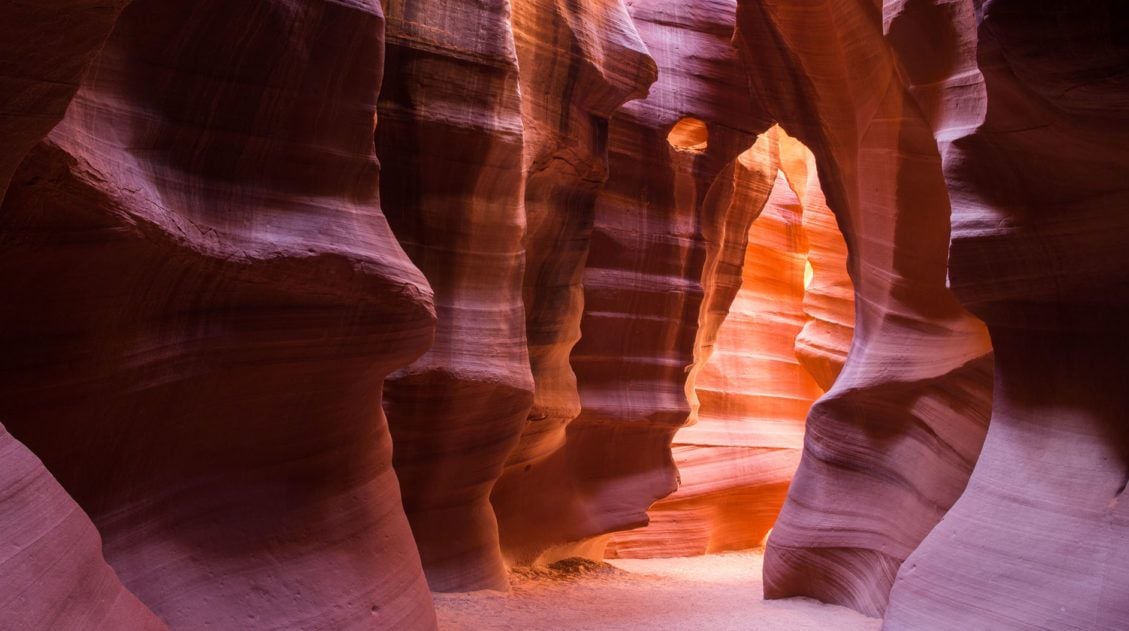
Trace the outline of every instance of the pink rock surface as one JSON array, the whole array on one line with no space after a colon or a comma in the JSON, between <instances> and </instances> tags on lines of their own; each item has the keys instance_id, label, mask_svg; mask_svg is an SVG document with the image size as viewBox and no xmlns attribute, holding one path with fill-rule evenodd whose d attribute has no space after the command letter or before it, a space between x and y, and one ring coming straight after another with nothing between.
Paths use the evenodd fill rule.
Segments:
<instances>
[{"instance_id":1,"label":"pink rock surface","mask_svg":"<svg viewBox=\"0 0 1129 631\"><path fill-rule=\"evenodd\" d=\"M0 627L11 629L125 628L143 630L166 629L163 624L125 588L102 556L100 538L93 524L35 456L0 426L0 507L0 530L4 538L4 551L0 559Z\"/></svg>"},{"instance_id":2,"label":"pink rock surface","mask_svg":"<svg viewBox=\"0 0 1129 631\"><path fill-rule=\"evenodd\" d=\"M425 356L389 377L385 387L385 404L395 444L395 463L408 515L432 590L506 589L507 581L498 541L498 528L488 495L527 418L533 387L525 341L522 295L524 214L522 206L522 126L516 57L507 7L499 3L478 5L448 0L420 2L385 1L388 19L386 71L375 143L385 165L381 185L381 204L401 245L435 288L438 323L435 341Z\"/></svg>"},{"instance_id":3,"label":"pink rock surface","mask_svg":"<svg viewBox=\"0 0 1129 631\"><path fill-rule=\"evenodd\" d=\"M0 628L436 628L429 590L506 589L506 566L583 554L609 549L618 556L702 552L759 543L782 505L764 557L767 597L809 596L880 616L890 629L1123 628L1129 618L1129 518L1125 514L1129 288L1126 11L1115 0L888 0L881 3L840 0L529 0L475 3L445 0L264 0L253 3L159 0L9 0L0 17L0 423Z\"/></svg>"},{"instance_id":4,"label":"pink rock surface","mask_svg":"<svg viewBox=\"0 0 1129 631\"><path fill-rule=\"evenodd\" d=\"M382 13L374 3L274 2L248 4L139 0L125 10L62 120L20 165L0 211L0 332L0 416L11 433L33 451L99 529L105 557L128 590L172 628L435 628L434 614L391 466L391 445L380 409L381 382L387 373L417 357L430 343L434 319L430 288L396 243L376 204L377 168L372 138L382 63Z\"/></svg>"},{"instance_id":5,"label":"pink rock surface","mask_svg":"<svg viewBox=\"0 0 1129 631\"><path fill-rule=\"evenodd\" d=\"M913 41L938 41L955 62L931 75L915 68L918 99L932 110L954 204L949 279L958 298L987 323L995 350L996 380L990 429L966 491L902 567L891 593L887 629L1044 628L1122 629L1129 620L1129 514L1124 495L1127 477L1127 339L1121 330L1129 309L1129 250L1125 248L1129 129L1124 110L1129 91L1125 7L1115 2L1050 3L997 0L973 8L956 3L906 3L888 16L890 37L901 33L899 52L903 59L920 53Z\"/></svg>"}]
</instances>

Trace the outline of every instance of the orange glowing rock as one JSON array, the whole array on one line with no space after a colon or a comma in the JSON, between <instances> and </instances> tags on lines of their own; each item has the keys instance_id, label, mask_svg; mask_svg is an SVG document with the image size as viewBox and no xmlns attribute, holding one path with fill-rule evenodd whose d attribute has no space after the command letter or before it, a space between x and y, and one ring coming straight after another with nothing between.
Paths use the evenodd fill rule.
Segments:
<instances>
[{"instance_id":1,"label":"orange glowing rock","mask_svg":"<svg viewBox=\"0 0 1129 631\"><path fill-rule=\"evenodd\" d=\"M853 321L853 289L846 274L846 245L819 191L813 155L775 126L739 158L734 212L742 211L746 222L755 217L744 236L745 249L738 265L740 288L725 311L703 314L698 343L705 361L692 374L693 400L697 403L692 423L675 434L673 449L680 476L680 489L651 507L649 527L615 535L609 545L609 554L620 556L679 556L758 546L774 522L799 459L807 410L824 391L803 360L813 343L797 339L806 330L823 351L828 373L836 373L845 357ZM717 277L707 280L707 286L726 283ZM835 290L840 301L825 298ZM721 249L725 244L712 243L712 250ZM809 236L809 227L820 231Z\"/></svg>"}]
</instances>

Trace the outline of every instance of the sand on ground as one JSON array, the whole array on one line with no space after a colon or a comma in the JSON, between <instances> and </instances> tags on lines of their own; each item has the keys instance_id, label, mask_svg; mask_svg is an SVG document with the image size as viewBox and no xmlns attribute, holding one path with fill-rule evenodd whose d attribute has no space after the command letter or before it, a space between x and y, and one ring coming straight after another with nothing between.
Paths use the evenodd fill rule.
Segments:
<instances>
[{"instance_id":1,"label":"sand on ground","mask_svg":"<svg viewBox=\"0 0 1129 631\"><path fill-rule=\"evenodd\" d=\"M510 593L485 591L459 594L434 594L441 631L757 631L817 630L822 631L878 630L882 622L846 608L804 598L764 601L762 577L763 551L748 551L687 558L611 560L603 564L570 560L545 569L512 571Z\"/></svg>"}]
</instances>

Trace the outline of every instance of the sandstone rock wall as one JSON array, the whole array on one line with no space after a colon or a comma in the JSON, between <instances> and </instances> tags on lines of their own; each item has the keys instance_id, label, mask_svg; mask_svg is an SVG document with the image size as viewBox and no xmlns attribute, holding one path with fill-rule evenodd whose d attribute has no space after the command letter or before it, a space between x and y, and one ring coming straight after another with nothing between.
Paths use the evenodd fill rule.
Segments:
<instances>
[{"instance_id":1,"label":"sandstone rock wall","mask_svg":"<svg viewBox=\"0 0 1129 631\"><path fill-rule=\"evenodd\" d=\"M400 500L379 396L384 375L420 355L430 343L434 321L430 287L401 250L379 211L373 131L382 67L382 14L376 3L137 0L124 9L59 124L22 159L0 211L0 416L11 435L32 450L99 530L103 555L125 587L170 627L265 628L378 626L401 629L435 627L430 598ZM60 611L59 627L83 628L102 614L93 602L85 618ZM97 572L94 537L74 520L84 560ZM67 497L55 491L40 500L64 511ZM35 585L36 576L15 574L9 580ZM22 619L1 626L26 629Z\"/></svg>"},{"instance_id":2,"label":"sandstone rock wall","mask_svg":"<svg viewBox=\"0 0 1129 631\"><path fill-rule=\"evenodd\" d=\"M407 512L432 590L504 589L507 585L494 514L489 503L489 494L528 414L533 387L525 341L522 283L523 275L522 130L517 61L507 7L502 3L480 4L446 0L410 2L387 0L387 70L381 93L376 148L384 161L380 203L398 240L435 289L438 324L434 343L422 358L390 376L385 386L385 404L395 445L395 463Z\"/></svg>"},{"instance_id":3,"label":"sandstone rock wall","mask_svg":"<svg viewBox=\"0 0 1129 631\"><path fill-rule=\"evenodd\" d=\"M711 187L732 188L732 160L753 142L752 128L759 120L745 94L746 80L728 40L733 4L713 1L690 7L674 1L633 2L628 8L641 41L659 70L646 98L627 102L607 124L608 180L596 195L589 247L582 278L584 307L579 340L569 357L579 391L579 415L564 427L563 442L553 451L504 477L494 494L496 506L521 505L501 522L503 544L518 562L579 553L599 555L599 540L589 549L586 540L645 523L648 505L675 490L676 474L668 445L675 430L686 421L690 409L684 393L688 367L693 364L697 317L702 297L701 275L705 259L704 226L722 221L725 207L708 199ZM666 138L683 119L694 119L698 134L706 137L702 146L678 146Z\"/></svg>"},{"instance_id":4,"label":"sandstone rock wall","mask_svg":"<svg viewBox=\"0 0 1129 631\"><path fill-rule=\"evenodd\" d=\"M102 556L101 541L96 528L35 456L0 426L0 503L0 528L4 534L5 551L0 564L0 623L7 628L47 629L98 628L167 629L158 619L126 589Z\"/></svg>"},{"instance_id":5,"label":"sandstone rock wall","mask_svg":"<svg viewBox=\"0 0 1129 631\"><path fill-rule=\"evenodd\" d=\"M651 504L675 490L681 465L684 489L654 509L654 529L694 552L747 544L764 535L795 460L803 408L825 388L807 418L801 458L766 550L766 596L809 596L886 616L889 628L1120 628L1126 619L1126 360L1126 110L1129 16L1115 0L886 0L695 0L422 0L104 1L13 1L0 6L0 419L0 526L0 627L32 627L435 628L428 589L506 588L505 565L601 551L612 533L645 524ZM796 398L742 428L747 390ZM781 152L774 122L812 150L813 159ZM746 364L759 352L780 359L766 384ZM648 547L646 530L617 539L615 552ZM795 291L803 250L813 270L810 287ZM771 311L786 323L774 330L752 326ZM837 268L835 239L840 231L850 256ZM765 223L748 228L774 190ZM787 292L769 284L769 272L788 277ZM776 152L748 154L758 137Z\"/></svg>"},{"instance_id":6,"label":"sandstone rock wall","mask_svg":"<svg viewBox=\"0 0 1129 631\"><path fill-rule=\"evenodd\" d=\"M1124 495L1129 468L1127 376L1129 341L1122 330L1129 300L1126 205L1129 200L1129 122L1124 115L1129 89L1129 12L1118 2L1049 3L996 0L972 7L959 3L909 3L888 8L889 37L899 36L899 57L913 59L913 39L933 41L955 61L949 69L906 68L924 110L932 111L953 203L953 228L949 275L955 294L988 325L997 360L991 427L965 493L901 568L891 596L887 628L1121 628L1129 618L1129 571L1126 567L1129 520Z\"/></svg>"},{"instance_id":7,"label":"sandstone rock wall","mask_svg":"<svg viewBox=\"0 0 1129 631\"><path fill-rule=\"evenodd\" d=\"M991 388L990 346L983 325L962 309L945 285L949 213L948 197L931 128L909 93L882 30L880 14L868 6L831 0L803 3L747 0L739 4L737 40L751 69L755 96L784 129L811 148L819 163L822 188L839 221L851 253L849 267L856 291L856 322L852 352L832 389L814 406L808 419L804 455L768 545L765 570L767 597L805 595L850 606L875 616L883 611L897 569L960 496L977 457L986 427Z\"/></svg>"}]
</instances>

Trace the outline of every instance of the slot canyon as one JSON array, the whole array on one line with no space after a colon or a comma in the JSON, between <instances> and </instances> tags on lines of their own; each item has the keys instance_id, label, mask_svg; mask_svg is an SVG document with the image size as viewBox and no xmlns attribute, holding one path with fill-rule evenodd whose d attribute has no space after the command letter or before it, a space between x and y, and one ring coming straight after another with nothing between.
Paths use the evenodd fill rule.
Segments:
<instances>
[{"instance_id":1,"label":"slot canyon","mask_svg":"<svg viewBox=\"0 0 1129 631\"><path fill-rule=\"evenodd\" d=\"M1085 630L1129 627L1129 354L1129 3L1113 0L6 0L0 4L0 453L0 630L677 630L690 629Z\"/></svg>"}]
</instances>

